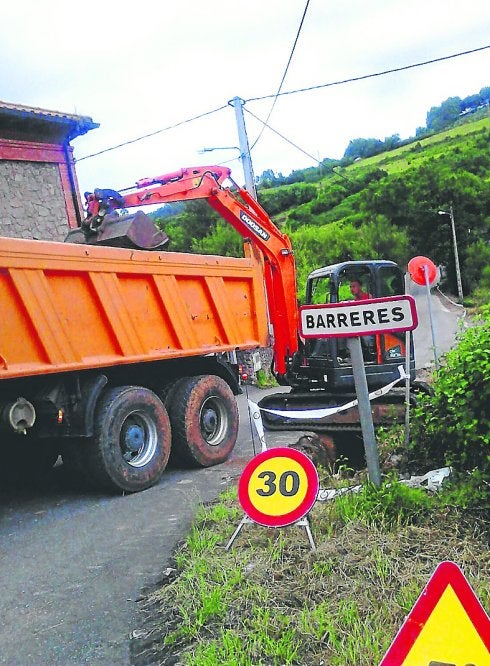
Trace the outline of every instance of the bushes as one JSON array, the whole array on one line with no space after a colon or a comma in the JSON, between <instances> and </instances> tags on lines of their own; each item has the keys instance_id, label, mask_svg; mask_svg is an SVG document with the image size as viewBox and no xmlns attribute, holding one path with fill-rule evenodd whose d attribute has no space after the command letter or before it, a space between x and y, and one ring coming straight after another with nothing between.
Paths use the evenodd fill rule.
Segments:
<instances>
[{"instance_id":1,"label":"bushes","mask_svg":"<svg viewBox=\"0 0 490 666\"><path fill-rule=\"evenodd\" d=\"M465 279L471 290L479 286L487 288L490 288L490 246L486 241L479 239L473 245L469 246L466 253L465 270Z\"/></svg>"},{"instance_id":2,"label":"bushes","mask_svg":"<svg viewBox=\"0 0 490 666\"><path fill-rule=\"evenodd\" d=\"M278 187L272 190L259 190L259 200L261 204L267 211L269 215L273 216L285 211L294 206L298 206L316 198L318 190L314 184L301 183Z\"/></svg>"},{"instance_id":3,"label":"bushes","mask_svg":"<svg viewBox=\"0 0 490 666\"><path fill-rule=\"evenodd\" d=\"M298 293L300 299L304 297L306 278L313 269L343 261L362 259L389 258L402 264L406 259L408 253L406 233L390 224L385 218L379 216L375 219L367 219L365 223L357 227L349 223L337 222L321 226L307 226L299 228L290 234L295 254L297 269Z\"/></svg>"},{"instance_id":4,"label":"bushes","mask_svg":"<svg viewBox=\"0 0 490 666\"><path fill-rule=\"evenodd\" d=\"M435 394L422 396L414 412L412 453L417 461L424 461L427 466L452 465L456 472L472 472L476 469L476 474L483 484L490 482L490 305L483 309L481 322L465 331L460 338L459 344L446 355L445 363L438 372L433 386Z\"/></svg>"}]
</instances>

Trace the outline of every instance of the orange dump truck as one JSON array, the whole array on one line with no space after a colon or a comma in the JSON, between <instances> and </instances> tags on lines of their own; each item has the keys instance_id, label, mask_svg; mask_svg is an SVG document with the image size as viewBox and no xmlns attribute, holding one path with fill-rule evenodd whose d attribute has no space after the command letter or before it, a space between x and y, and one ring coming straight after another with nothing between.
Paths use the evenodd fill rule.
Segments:
<instances>
[{"instance_id":1,"label":"orange dump truck","mask_svg":"<svg viewBox=\"0 0 490 666\"><path fill-rule=\"evenodd\" d=\"M114 228L127 229L126 218L106 216L109 197L97 199L97 212L89 206L89 214L81 228L67 237L68 243L0 238L0 449L10 471L18 476L53 465L60 453L65 464L81 471L100 487L132 492L154 485L166 467L170 452L180 462L203 467L224 461L235 445L238 427L238 414L234 395L240 392L237 367L227 360L227 352L266 346L269 341L269 323L265 291L264 256L253 243L245 243L245 258L233 258L174 253L157 248L152 251L130 247L114 247ZM200 168L160 178L152 202L191 198L220 198L215 207L244 228L257 232L261 208L252 201L245 205L220 185L230 172L219 168L213 173ZM137 205L129 196L124 205ZM278 309L285 311L279 297Z\"/></svg>"}]
</instances>

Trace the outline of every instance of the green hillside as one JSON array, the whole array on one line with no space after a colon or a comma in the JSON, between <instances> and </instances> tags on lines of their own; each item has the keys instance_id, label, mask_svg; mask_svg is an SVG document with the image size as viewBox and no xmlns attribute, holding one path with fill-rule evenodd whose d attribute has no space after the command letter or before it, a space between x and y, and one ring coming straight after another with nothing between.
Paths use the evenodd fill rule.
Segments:
<instances>
[{"instance_id":1,"label":"green hillside","mask_svg":"<svg viewBox=\"0 0 490 666\"><path fill-rule=\"evenodd\" d=\"M490 155L489 150L490 116L485 117L413 142L397 149L359 160L344 168L339 165L317 183L297 183L260 191L259 197L266 210L272 212L275 221L291 236L296 255L300 295L307 275L314 267L342 260L368 258L389 258L404 264L413 256L420 254L428 256L437 264L444 264L448 267L450 287L455 290L454 258L449 216L438 214L438 210L448 210L453 203L460 259L462 266L465 294L482 282L490 287ZM281 201L298 201L280 210Z\"/></svg>"},{"instance_id":2,"label":"green hillside","mask_svg":"<svg viewBox=\"0 0 490 666\"><path fill-rule=\"evenodd\" d=\"M416 166L433 157L437 157L444 153L449 142L452 150L462 144L463 148L467 140L480 132L490 128L490 116L487 116L477 121L465 123L450 129L419 140L415 140L409 144L385 153L361 160L361 165L358 161L348 169L354 171L360 168L382 168L389 174L395 174Z\"/></svg>"},{"instance_id":3,"label":"green hillside","mask_svg":"<svg viewBox=\"0 0 490 666\"><path fill-rule=\"evenodd\" d=\"M430 257L435 263L447 265L450 289L455 293L454 255L449 215L438 215L438 210L447 210L453 206L465 295L480 287L490 289L490 117L488 108L480 111L478 119L466 119L450 129L404 142L399 148L351 162L347 160L325 160L321 166L296 171L279 181L289 183L274 186L276 179L271 171L264 173L259 184L258 199L276 224L292 238L298 270L298 293L303 294L306 276L316 267L350 259L383 258L395 260L403 266L413 256L420 254ZM242 239L202 201L188 203L184 212L162 222L171 239L171 249L230 255L241 254Z\"/></svg>"}]
</instances>

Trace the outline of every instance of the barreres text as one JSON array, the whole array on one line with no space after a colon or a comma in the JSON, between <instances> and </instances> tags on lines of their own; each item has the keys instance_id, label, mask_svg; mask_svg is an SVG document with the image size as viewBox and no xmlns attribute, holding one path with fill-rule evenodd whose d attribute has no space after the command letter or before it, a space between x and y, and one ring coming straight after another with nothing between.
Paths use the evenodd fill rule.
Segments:
<instances>
[{"instance_id":1,"label":"barreres text","mask_svg":"<svg viewBox=\"0 0 490 666\"><path fill-rule=\"evenodd\" d=\"M417 326L416 312L413 300L410 296L401 296L382 299L373 299L366 301L329 304L322 306L305 306L301 308L301 332L304 337L338 337L364 335L370 335L376 333L411 330Z\"/></svg>"}]
</instances>

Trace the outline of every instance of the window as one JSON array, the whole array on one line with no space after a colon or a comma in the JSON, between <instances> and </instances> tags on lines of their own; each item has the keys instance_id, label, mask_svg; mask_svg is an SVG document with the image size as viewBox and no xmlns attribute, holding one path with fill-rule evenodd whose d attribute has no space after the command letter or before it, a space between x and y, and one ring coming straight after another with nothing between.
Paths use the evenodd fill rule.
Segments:
<instances>
[{"instance_id":1,"label":"window","mask_svg":"<svg viewBox=\"0 0 490 666\"><path fill-rule=\"evenodd\" d=\"M339 301L356 300L361 300L372 297L372 291L370 281L370 272L368 268L355 268L357 269L347 268L339 273L338 294Z\"/></svg>"},{"instance_id":2,"label":"window","mask_svg":"<svg viewBox=\"0 0 490 666\"><path fill-rule=\"evenodd\" d=\"M314 278L310 281L308 299L309 304L321 304L330 303L330 276L329 275L321 277Z\"/></svg>"},{"instance_id":3,"label":"window","mask_svg":"<svg viewBox=\"0 0 490 666\"><path fill-rule=\"evenodd\" d=\"M379 280L380 290L379 297L391 296L403 294L405 293L404 280L400 270L396 267L382 267L379 271Z\"/></svg>"}]
</instances>

